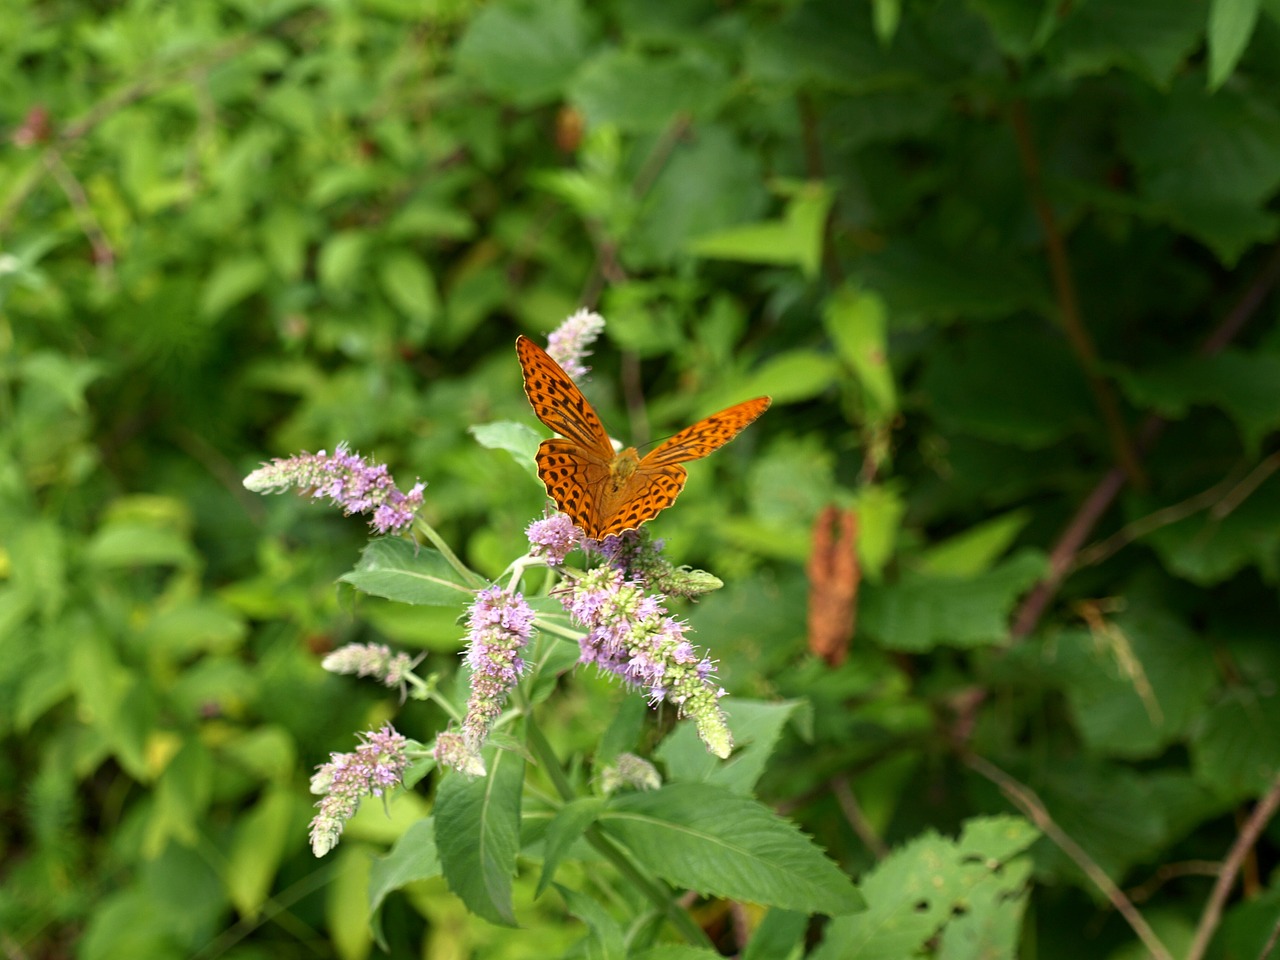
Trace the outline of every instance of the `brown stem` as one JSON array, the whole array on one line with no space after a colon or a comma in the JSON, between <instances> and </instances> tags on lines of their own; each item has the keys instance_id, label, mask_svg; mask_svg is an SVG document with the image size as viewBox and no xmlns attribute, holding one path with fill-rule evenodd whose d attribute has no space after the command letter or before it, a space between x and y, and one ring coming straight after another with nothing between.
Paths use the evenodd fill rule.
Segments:
<instances>
[{"instance_id":1,"label":"brown stem","mask_svg":"<svg viewBox=\"0 0 1280 960\"><path fill-rule=\"evenodd\" d=\"M1098 521L1110 506L1125 484L1125 473L1118 468L1113 468L1099 480L1098 484L1078 509L1051 552L1048 575L1028 593L1015 617L1011 633L1014 639L1025 637L1033 631L1054 597L1074 558ZM1274 250L1253 282L1218 326L1204 341L1198 352L1203 357L1213 356L1230 344L1243 327L1257 312L1280 279L1280 244ZM1150 450L1165 428L1166 420L1152 414L1144 422L1138 433L1138 448L1143 452Z\"/></svg>"},{"instance_id":2,"label":"brown stem","mask_svg":"<svg viewBox=\"0 0 1280 960\"><path fill-rule=\"evenodd\" d=\"M846 776L841 775L832 779L831 788L847 820L856 834L878 860L883 860L889 855L890 850L867 819L859 804Z\"/></svg>"},{"instance_id":3,"label":"brown stem","mask_svg":"<svg viewBox=\"0 0 1280 960\"><path fill-rule=\"evenodd\" d=\"M1220 921L1223 907L1243 863L1255 844L1262 831L1280 806L1280 774L1277 774L1266 794L1261 799L1243 826L1222 866L1197 928L1192 944L1186 955L1186 960L1201 960Z\"/></svg>"},{"instance_id":4,"label":"brown stem","mask_svg":"<svg viewBox=\"0 0 1280 960\"><path fill-rule=\"evenodd\" d=\"M1150 954L1158 960L1173 960L1172 955L1159 939L1132 902L1097 863L1055 822L1034 792L985 759L975 754L968 754L964 760L969 767L998 786L1007 799L1024 813L1036 826L1076 864L1107 898L1143 942Z\"/></svg>"},{"instance_id":5,"label":"brown stem","mask_svg":"<svg viewBox=\"0 0 1280 960\"><path fill-rule=\"evenodd\" d=\"M1047 257L1063 328L1087 378L1108 433L1113 453L1129 480L1142 489L1146 486L1146 479L1111 384L1098 373L1098 353L1083 317L1065 241L1054 212L1044 190L1040 163L1024 101L1015 100L1011 106L1010 119L1032 204L1044 236Z\"/></svg>"}]
</instances>

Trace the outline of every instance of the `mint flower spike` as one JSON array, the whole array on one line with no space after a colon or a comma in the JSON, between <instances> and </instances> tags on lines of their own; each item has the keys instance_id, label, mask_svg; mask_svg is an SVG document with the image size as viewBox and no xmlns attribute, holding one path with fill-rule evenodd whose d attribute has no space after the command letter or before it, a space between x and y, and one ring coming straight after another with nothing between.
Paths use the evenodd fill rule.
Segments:
<instances>
[{"instance_id":1,"label":"mint flower spike","mask_svg":"<svg viewBox=\"0 0 1280 960\"><path fill-rule=\"evenodd\" d=\"M532 522L526 529L526 534L530 544L530 556L542 558L548 567L556 567L563 563L568 553L584 543L584 533L566 514L556 513L550 517Z\"/></svg>"},{"instance_id":2,"label":"mint flower spike","mask_svg":"<svg viewBox=\"0 0 1280 960\"><path fill-rule=\"evenodd\" d=\"M294 457L274 460L249 474L243 482L246 488L257 493L280 492L295 488L318 499L327 497L332 503L343 508L345 515L372 513L370 524L379 534L398 533L411 525L417 508L422 504L425 484L419 482L407 493L401 492L395 485L385 464L369 464L359 455L352 452L341 442L331 455L322 450L315 454L305 452Z\"/></svg>"},{"instance_id":3,"label":"mint flower spike","mask_svg":"<svg viewBox=\"0 0 1280 960\"><path fill-rule=\"evenodd\" d=\"M483 775L485 770L480 751L512 690L524 672L525 662L520 655L532 634L534 613L520 593L503 590L495 585L478 592L467 618L470 636L464 655L472 672L471 689L461 731L448 731L438 736L433 754L438 761L469 776Z\"/></svg>"},{"instance_id":4,"label":"mint flower spike","mask_svg":"<svg viewBox=\"0 0 1280 960\"><path fill-rule=\"evenodd\" d=\"M361 800L366 796L382 797L385 791L401 783L408 762L408 741L387 723L379 731L360 734L361 742L354 753L333 753L329 762L318 767L311 781L311 792L324 797L316 804L320 812L312 819L310 829L312 849L315 856L321 857L335 847L346 823L358 810Z\"/></svg>"},{"instance_id":5,"label":"mint flower spike","mask_svg":"<svg viewBox=\"0 0 1280 960\"><path fill-rule=\"evenodd\" d=\"M425 657L425 652L413 658L403 652L393 653L390 647L384 644L356 644L345 645L330 653L322 660L321 667L327 671L338 674L374 677L388 687L399 687L403 699L407 693L407 684L412 681L421 684L413 676L413 670Z\"/></svg>"},{"instance_id":6,"label":"mint flower spike","mask_svg":"<svg viewBox=\"0 0 1280 960\"><path fill-rule=\"evenodd\" d=\"M700 657L692 644L683 637L688 625L669 616L659 597L645 595L642 583L626 580L622 571L607 565L593 569L576 580L559 597L575 622L589 630L580 642L580 663L595 663L599 669L617 675L632 687L647 690L651 704L670 702L694 721L698 734L713 754L724 759L733 749L732 737L717 700L727 692L711 681L714 665L708 658Z\"/></svg>"},{"instance_id":7,"label":"mint flower spike","mask_svg":"<svg viewBox=\"0 0 1280 960\"><path fill-rule=\"evenodd\" d=\"M578 381L587 375L591 369L582 363L582 359L590 354L587 349L598 337L605 325L605 319L598 313L582 308L567 318L548 336L547 353L557 362L571 379Z\"/></svg>"}]
</instances>

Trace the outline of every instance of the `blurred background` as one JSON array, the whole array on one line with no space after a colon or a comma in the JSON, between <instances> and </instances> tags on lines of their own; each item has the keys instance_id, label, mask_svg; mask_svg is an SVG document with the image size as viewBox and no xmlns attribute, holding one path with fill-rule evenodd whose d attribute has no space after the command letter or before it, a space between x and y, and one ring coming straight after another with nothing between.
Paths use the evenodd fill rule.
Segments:
<instances>
[{"instance_id":1,"label":"blurred background","mask_svg":"<svg viewBox=\"0 0 1280 960\"><path fill-rule=\"evenodd\" d=\"M1181 957L1241 819L1280 771L1276 578L1280 562L1280 349L1273 289L1280 274L1280 4L1258 0L873 0L503 0L10 1L0 22L0 942L4 957L366 957L368 863L429 807L430 781L386 816L371 803L323 861L307 848L308 773L384 718L426 743L446 722L438 710L320 670L323 654L350 641L428 652L425 670L452 676L464 635L452 612L384 603L336 585L369 537L365 523L295 497L250 495L240 480L265 459L346 444L391 468L402 489L427 481L425 516L476 570L493 577L526 548L522 531L546 500L526 468L468 432L497 419L536 425L521 389L515 335L541 337L582 305L607 317L586 390L613 435L644 445L746 396L773 395L770 412L716 456L695 465L681 499L652 525L673 560L713 571L726 588L683 608L733 696L802 701L761 790L857 878L893 847L980 813L1016 811L993 769L1032 790L1041 808L1129 896ZM551 894L533 902L533 872L522 878L519 933L477 921L435 880L392 895L380 918L394 956L559 956L581 931ZM1045 839L1035 847L1035 888L1009 919L1020 957L1139 957L1133 933L1078 865ZM1259 957L1280 916L1274 826L1251 848L1209 955ZM584 671L543 707L562 756L590 749L622 695Z\"/></svg>"}]
</instances>

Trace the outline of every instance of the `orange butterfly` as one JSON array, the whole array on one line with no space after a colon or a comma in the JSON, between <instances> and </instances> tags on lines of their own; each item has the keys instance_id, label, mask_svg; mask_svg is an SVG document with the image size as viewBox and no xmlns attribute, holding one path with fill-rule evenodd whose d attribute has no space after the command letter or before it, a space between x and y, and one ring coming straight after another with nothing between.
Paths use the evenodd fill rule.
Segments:
<instances>
[{"instance_id":1,"label":"orange butterfly","mask_svg":"<svg viewBox=\"0 0 1280 960\"><path fill-rule=\"evenodd\" d=\"M769 407L772 398L760 397L731 406L679 432L641 458L633 446L616 454L602 423L584 395L554 359L527 337L519 336L515 344L522 367L525 391L538 419L562 437L543 440L536 456L539 475L552 499L593 540L638 527L674 503L688 476L681 463L702 458L730 441Z\"/></svg>"}]
</instances>

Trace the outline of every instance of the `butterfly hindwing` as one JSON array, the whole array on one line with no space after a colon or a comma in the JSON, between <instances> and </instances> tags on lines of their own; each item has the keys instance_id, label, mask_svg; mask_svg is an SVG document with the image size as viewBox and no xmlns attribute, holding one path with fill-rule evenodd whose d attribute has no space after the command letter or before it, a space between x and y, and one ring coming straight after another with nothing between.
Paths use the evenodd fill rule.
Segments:
<instances>
[{"instance_id":1,"label":"butterfly hindwing","mask_svg":"<svg viewBox=\"0 0 1280 960\"><path fill-rule=\"evenodd\" d=\"M519 336L516 343L517 351L522 368L525 392L538 419L553 431L606 458L613 457L613 447L601 422L592 407L572 380L544 350L527 337Z\"/></svg>"},{"instance_id":2,"label":"butterfly hindwing","mask_svg":"<svg viewBox=\"0 0 1280 960\"><path fill-rule=\"evenodd\" d=\"M758 397L735 405L710 416L677 433L647 454L642 461L642 466L655 466L667 464L676 464L702 458L732 440L739 432L756 419L770 406L770 397Z\"/></svg>"},{"instance_id":3,"label":"butterfly hindwing","mask_svg":"<svg viewBox=\"0 0 1280 960\"><path fill-rule=\"evenodd\" d=\"M538 473L551 497L562 512L566 513L590 537L596 537L601 505L600 496L609 478L609 466L570 440L554 438L542 442L536 454Z\"/></svg>"},{"instance_id":4,"label":"butterfly hindwing","mask_svg":"<svg viewBox=\"0 0 1280 960\"><path fill-rule=\"evenodd\" d=\"M674 502L684 486L687 476L685 469L677 464L648 467L642 464L631 476L616 496L602 501L600 537L638 527L655 516Z\"/></svg>"}]
</instances>

